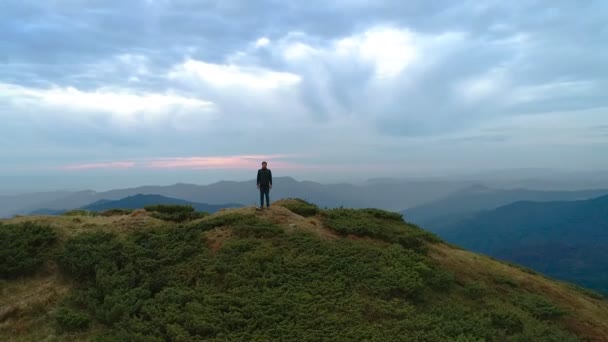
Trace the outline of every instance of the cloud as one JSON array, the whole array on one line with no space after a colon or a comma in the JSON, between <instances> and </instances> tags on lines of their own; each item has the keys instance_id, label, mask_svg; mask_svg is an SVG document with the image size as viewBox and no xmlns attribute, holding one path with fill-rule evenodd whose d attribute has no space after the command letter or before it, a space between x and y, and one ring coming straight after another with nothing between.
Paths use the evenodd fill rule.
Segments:
<instances>
[{"instance_id":1,"label":"cloud","mask_svg":"<svg viewBox=\"0 0 608 342\"><path fill-rule=\"evenodd\" d=\"M168 77L171 80L199 82L220 88L239 87L254 90L270 90L283 87L288 87L298 83L301 78L297 75L285 72L278 72L258 67L251 67L235 65L228 65L208 63L206 62L189 59L184 62L176 66L169 72Z\"/></svg>"},{"instance_id":2,"label":"cloud","mask_svg":"<svg viewBox=\"0 0 608 342\"><path fill-rule=\"evenodd\" d=\"M606 14L608 6L600 2L575 3L558 2L550 6L540 2L373 1L316 0L304 1L109 1L86 3L38 2L4 1L0 21L0 156L10 165L55 161L63 165L94 164L105 161L135 161L133 169L144 168L144 159L178 170L182 167L211 167L216 161L195 156L229 156L311 154L316 165L371 160L379 166L413 155L424 165L452 165L457 155L466 155L465 166L482 167L499 151L517 161L517 151L530 151L524 162L558 164L559 159L534 158L532 154L558 156L551 148L570 146L572 155L592 155L605 140L604 134L585 138L580 122L590 127L604 125L608 99L602 91L608 87ZM237 165L248 162L239 158L216 162ZM505 131L491 131L499 126L510 127ZM158 155L185 157L158 159ZM477 143L479 152L468 153ZM597 153L594 160L606 159Z\"/></svg>"},{"instance_id":3,"label":"cloud","mask_svg":"<svg viewBox=\"0 0 608 342\"><path fill-rule=\"evenodd\" d=\"M316 47L297 39L302 38L307 39L306 35L300 34L290 34L283 38L282 54L287 62L296 62L309 61L314 58L330 62L331 60L350 61L350 63L367 63L374 69L374 73L377 78L389 78L398 76L406 67L416 60L418 54L414 34L407 29L384 26L378 26L359 33L337 39L327 46Z\"/></svg>"},{"instance_id":4,"label":"cloud","mask_svg":"<svg viewBox=\"0 0 608 342\"><path fill-rule=\"evenodd\" d=\"M248 155L246 156L229 156L207 157L193 157L171 158L164 158L146 162L142 165L147 168L170 169L237 169L250 170L260 166L261 160L268 160L271 165L283 169L300 169L304 167L298 164L279 160L285 157L277 154L273 156L257 155Z\"/></svg>"},{"instance_id":5,"label":"cloud","mask_svg":"<svg viewBox=\"0 0 608 342\"><path fill-rule=\"evenodd\" d=\"M214 108L212 102L171 94L147 93L140 94L131 92L127 90L99 89L92 91L84 91L71 87L54 87L45 89L31 88L10 84L0 83L0 92L2 97L19 107L27 107L32 105L70 110L85 114L89 112L106 112L121 117L128 117L140 113L151 115L178 110L191 110L210 111Z\"/></svg>"},{"instance_id":6,"label":"cloud","mask_svg":"<svg viewBox=\"0 0 608 342\"><path fill-rule=\"evenodd\" d=\"M375 69L375 76L379 78L388 78L397 76L418 57L418 53L413 41L413 34L408 30L382 27L371 29L361 34L341 39L337 42L335 48L338 54L357 55L362 59L367 61L373 64Z\"/></svg>"},{"instance_id":7,"label":"cloud","mask_svg":"<svg viewBox=\"0 0 608 342\"><path fill-rule=\"evenodd\" d=\"M237 155L235 156L203 156L181 157L159 158L142 159L135 161L109 161L90 163L78 163L61 166L59 169L69 171L85 171L99 169L130 169L134 168L143 169L154 169L169 170L174 169L203 170L211 169L226 170L232 169L245 170L250 170L259 167L262 161L268 161L271 166L283 169L298 169L311 168L297 163L286 161L286 158L294 159L294 156L286 155Z\"/></svg>"},{"instance_id":8,"label":"cloud","mask_svg":"<svg viewBox=\"0 0 608 342\"><path fill-rule=\"evenodd\" d=\"M270 44L270 40L266 37L262 37L258 39L257 39L255 43L255 47L258 48L262 48L267 46Z\"/></svg>"},{"instance_id":9,"label":"cloud","mask_svg":"<svg viewBox=\"0 0 608 342\"><path fill-rule=\"evenodd\" d=\"M133 162L104 162L102 163L87 163L79 164L67 165L61 168L61 169L69 171L79 171L97 169L126 169L133 168L136 164Z\"/></svg>"}]
</instances>

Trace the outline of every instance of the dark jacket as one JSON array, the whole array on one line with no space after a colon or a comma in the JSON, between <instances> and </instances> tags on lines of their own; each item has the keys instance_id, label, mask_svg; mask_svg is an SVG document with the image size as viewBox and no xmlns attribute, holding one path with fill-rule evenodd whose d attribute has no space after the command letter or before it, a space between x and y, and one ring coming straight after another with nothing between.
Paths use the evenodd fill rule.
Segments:
<instances>
[{"instance_id":1,"label":"dark jacket","mask_svg":"<svg viewBox=\"0 0 608 342\"><path fill-rule=\"evenodd\" d=\"M272 174L270 169L259 169L257 175L257 185L261 188L267 189L271 184L272 186Z\"/></svg>"}]
</instances>

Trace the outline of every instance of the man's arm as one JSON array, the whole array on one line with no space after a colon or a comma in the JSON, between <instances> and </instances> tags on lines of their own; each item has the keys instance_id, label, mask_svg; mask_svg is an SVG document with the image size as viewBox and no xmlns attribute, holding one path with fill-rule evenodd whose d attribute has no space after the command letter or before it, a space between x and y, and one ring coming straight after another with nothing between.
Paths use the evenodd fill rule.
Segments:
<instances>
[{"instance_id":1,"label":"man's arm","mask_svg":"<svg viewBox=\"0 0 608 342\"><path fill-rule=\"evenodd\" d=\"M269 184L271 188L272 186L272 173L270 169L268 170L269 174Z\"/></svg>"},{"instance_id":2,"label":"man's arm","mask_svg":"<svg viewBox=\"0 0 608 342\"><path fill-rule=\"evenodd\" d=\"M260 182L260 170L258 170L257 177L257 185L259 188Z\"/></svg>"}]
</instances>

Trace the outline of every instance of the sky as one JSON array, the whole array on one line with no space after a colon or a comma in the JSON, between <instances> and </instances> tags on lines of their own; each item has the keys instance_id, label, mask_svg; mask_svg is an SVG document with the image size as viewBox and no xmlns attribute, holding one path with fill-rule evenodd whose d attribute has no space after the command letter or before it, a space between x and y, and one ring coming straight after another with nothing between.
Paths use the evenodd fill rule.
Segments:
<instances>
[{"instance_id":1,"label":"sky","mask_svg":"<svg viewBox=\"0 0 608 342\"><path fill-rule=\"evenodd\" d=\"M274 175L321 181L428 175L501 169L542 168L577 170L608 170L608 20L608 3L601 1L410 1L322 0L294 1L206 0L61 1L0 0L0 189L8 190L93 189L184 182L205 184L224 179L253 179L261 161L266 159Z\"/></svg>"}]
</instances>

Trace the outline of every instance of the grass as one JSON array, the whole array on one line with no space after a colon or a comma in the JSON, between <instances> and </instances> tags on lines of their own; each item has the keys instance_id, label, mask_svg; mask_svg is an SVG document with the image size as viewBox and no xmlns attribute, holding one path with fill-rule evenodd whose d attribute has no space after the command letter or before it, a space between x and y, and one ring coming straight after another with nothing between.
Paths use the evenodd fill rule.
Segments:
<instances>
[{"instance_id":1,"label":"grass","mask_svg":"<svg viewBox=\"0 0 608 342\"><path fill-rule=\"evenodd\" d=\"M309 217L314 216L320 213L321 211L318 206L301 199L289 199L285 200L282 200L277 204L288 209L294 213L304 217Z\"/></svg>"},{"instance_id":2,"label":"grass","mask_svg":"<svg viewBox=\"0 0 608 342\"><path fill-rule=\"evenodd\" d=\"M415 226L406 224L403 220L401 214L375 209L365 209L357 210L340 208L326 211L323 215L325 225L339 234L343 236L352 235L362 237L367 237L381 240L390 243L395 243L399 244L405 248L410 248L420 251L424 251L428 242L441 242L438 237Z\"/></svg>"}]
</instances>

